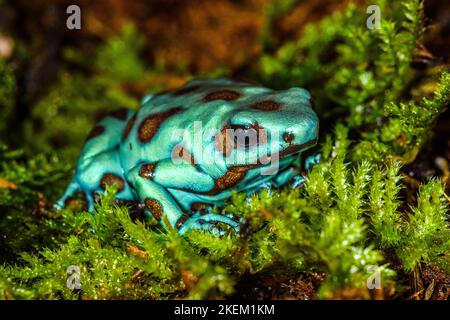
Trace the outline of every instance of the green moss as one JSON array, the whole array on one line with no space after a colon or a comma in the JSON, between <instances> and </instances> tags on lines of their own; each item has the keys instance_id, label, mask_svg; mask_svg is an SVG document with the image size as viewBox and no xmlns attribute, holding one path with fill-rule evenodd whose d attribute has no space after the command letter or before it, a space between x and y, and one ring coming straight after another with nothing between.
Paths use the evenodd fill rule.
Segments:
<instances>
[{"instance_id":1,"label":"green moss","mask_svg":"<svg viewBox=\"0 0 450 320\"><path fill-rule=\"evenodd\" d=\"M424 98L418 102L398 103L391 102L386 104L384 108L384 116L386 120L377 128L362 134L362 139L355 148L354 159L368 158L372 161L381 161L386 157L390 157L407 164L413 161L425 143L429 141L432 136L432 130L438 118L447 108L450 98L450 74L443 71L433 99Z\"/></svg>"},{"instance_id":2,"label":"green moss","mask_svg":"<svg viewBox=\"0 0 450 320\"><path fill-rule=\"evenodd\" d=\"M20 298L170 298L179 297L202 298L221 298L233 293L234 284L245 274L263 272L277 265L283 265L286 272L324 272L328 275L319 292L320 296L327 297L340 290L351 288L367 291L366 282L374 265L379 269L385 288L395 280L394 273L387 265L381 249L391 247L396 250L407 271L413 269L423 262L437 265L447 270L450 234L446 220L448 208L444 201L443 185L435 180L425 184L421 190L417 207L413 207L410 217L399 211L399 168L395 163L382 169L366 161L351 169L347 163L349 142L346 127L337 126L335 143L324 154L324 160L313 168L303 189L264 192L251 198L250 203L241 195L235 195L231 204L223 210L241 215L247 220L248 232L246 237L237 238L231 234L220 239L204 232L191 232L186 239L179 237L174 229L163 233L158 226L131 220L127 208L113 206L114 192L108 191L92 215L64 210L61 217L46 218L61 226L58 245L35 254L23 253L19 264L4 266L1 272L4 276L3 289L8 295ZM74 292L67 288L67 269L71 265L79 266L82 276L82 290ZM54 225L47 223L44 227L55 232Z\"/></svg>"},{"instance_id":3,"label":"green moss","mask_svg":"<svg viewBox=\"0 0 450 320\"><path fill-rule=\"evenodd\" d=\"M450 273L450 231L448 219L449 208L448 201L444 196L444 185L439 181L433 180L421 186L419 194L417 207L412 208L412 213L408 216L409 222L406 226L400 245L396 248L399 256L403 261L405 269L410 271L417 267L423 262L435 265Z\"/></svg>"},{"instance_id":4,"label":"green moss","mask_svg":"<svg viewBox=\"0 0 450 320\"><path fill-rule=\"evenodd\" d=\"M7 125L10 120L11 114L15 103L16 87L16 80L11 66L10 66L0 59L0 111L1 109L0 118L0 142L6 143L5 137L7 132Z\"/></svg>"}]
</instances>

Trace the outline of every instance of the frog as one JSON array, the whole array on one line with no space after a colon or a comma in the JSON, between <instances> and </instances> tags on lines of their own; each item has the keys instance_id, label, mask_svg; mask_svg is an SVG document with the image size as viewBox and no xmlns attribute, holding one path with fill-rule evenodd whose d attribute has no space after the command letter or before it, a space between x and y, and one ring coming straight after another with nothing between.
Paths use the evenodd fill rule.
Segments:
<instances>
[{"instance_id":1,"label":"frog","mask_svg":"<svg viewBox=\"0 0 450 320\"><path fill-rule=\"evenodd\" d=\"M165 228L175 228L181 236L192 230L205 230L217 235L223 235L224 229L240 231L241 221L235 214L220 214L215 209L225 206L234 193L245 193L250 196L265 189L278 188L289 185L296 188L306 180L301 172L302 154L317 144L319 132L319 119L314 109L312 97L306 89L298 87L277 90L251 83L222 78L218 79L195 79L174 90L144 95L138 110L118 109L108 114L98 122L87 136L76 166L75 175L63 195L54 205L60 211L75 193L83 192L87 201L89 212L93 213L96 197L105 193L108 186L116 185L115 199L122 201L130 201L142 205L146 217L155 219Z\"/></svg>"}]
</instances>

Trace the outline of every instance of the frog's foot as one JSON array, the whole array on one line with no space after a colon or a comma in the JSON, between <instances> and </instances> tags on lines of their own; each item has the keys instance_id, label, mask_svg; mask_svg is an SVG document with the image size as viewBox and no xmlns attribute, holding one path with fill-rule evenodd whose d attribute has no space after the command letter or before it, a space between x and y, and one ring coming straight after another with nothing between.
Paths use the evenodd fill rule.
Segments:
<instances>
[{"instance_id":1,"label":"frog's foot","mask_svg":"<svg viewBox=\"0 0 450 320\"><path fill-rule=\"evenodd\" d=\"M313 166L319 163L321 158L321 154L320 153L316 153L307 157L304 162L304 170L305 168L304 174L306 175L307 172L311 170ZM290 187L294 189L297 188L301 187L306 181L305 176L303 175L298 174L293 176L289 179L289 183Z\"/></svg>"},{"instance_id":2,"label":"frog's foot","mask_svg":"<svg viewBox=\"0 0 450 320\"><path fill-rule=\"evenodd\" d=\"M179 229L179 234L182 235L191 230L206 230L212 233L213 235L220 236L225 235L226 231L220 227L220 224L224 224L234 229L238 234L240 231L240 223L232 219L231 215L225 215L213 213L202 214L201 211L197 212L186 220Z\"/></svg>"},{"instance_id":3,"label":"frog's foot","mask_svg":"<svg viewBox=\"0 0 450 320\"><path fill-rule=\"evenodd\" d=\"M292 177L289 183L290 187L293 189L299 188L300 187L304 184L306 180L303 176L299 175L295 175L297 176Z\"/></svg>"},{"instance_id":4,"label":"frog's foot","mask_svg":"<svg viewBox=\"0 0 450 320\"><path fill-rule=\"evenodd\" d=\"M76 179L73 179L68 186L64 194L53 206L56 210L62 210L65 206L67 200L72 197L78 192L81 190L81 189Z\"/></svg>"},{"instance_id":5,"label":"frog's foot","mask_svg":"<svg viewBox=\"0 0 450 320\"><path fill-rule=\"evenodd\" d=\"M259 193L266 190L270 194L272 190L273 186L273 184L269 182L264 182L266 183L263 183L256 188L254 193ZM253 195L251 194L253 193L249 193L249 196Z\"/></svg>"},{"instance_id":6,"label":"frog's foot","mask_svg":"<svg viewBox=\"0 0 450 320\"><path fill-rule=\"evenodd\" d=\"M321 158L321 153L315 153L307 157L306 158L304 162L304 167L306 171L312 170L311 169L312 167L320 162Z\"/></svg>"}]
</instances>

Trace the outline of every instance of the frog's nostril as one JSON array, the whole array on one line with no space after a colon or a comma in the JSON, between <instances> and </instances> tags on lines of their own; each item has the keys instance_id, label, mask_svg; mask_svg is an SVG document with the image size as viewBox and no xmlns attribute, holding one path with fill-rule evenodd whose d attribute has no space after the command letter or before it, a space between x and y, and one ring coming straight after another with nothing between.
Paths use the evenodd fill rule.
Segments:
<instances>
[{"instance_id":1,"label":"frog's nostril","mask_svg":"<svg viewBox=\"0 0 450 320\"><path fill-rule=\"evenodd\" d=\"M295 138L294 134L293 134L290 132L284 132L283 135L283 140L288 143L291 143Z\"/></svg>"}]
</instances>

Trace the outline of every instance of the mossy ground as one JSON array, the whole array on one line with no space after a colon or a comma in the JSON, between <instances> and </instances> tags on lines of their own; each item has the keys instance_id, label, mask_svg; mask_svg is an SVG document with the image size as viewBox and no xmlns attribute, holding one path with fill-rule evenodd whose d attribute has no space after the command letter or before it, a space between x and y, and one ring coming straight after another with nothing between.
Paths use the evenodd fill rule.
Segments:
<instances>
[{"instance_id":1,"label":"mossy ground","mask_svg":"<svg viewBox=\"0 0 450 320\"><path fill-rule=\"evenodd\" d=\"M262 49L258 58L239 70L228 65L217 65L213 69L192 71L184 64L175 69L158 61L150 63L141 57L145 40L133 23L125 23L121 32L98 43L92 53L75 46L65 46L60 58L63 62L57 78L43 93L35 93L26 76L33 78L27 67L36 66L26 42L17 37L13 56L0 58L0 299L169 299L182 298L205 299L241 298L350 299L448 299L450 283L449 183L450 139L448 106L450 98L450 75L443 60L430 54L424 47L440 31L430 27L424 15L422 0L376 1L382 12L381 27L372 31L366 28L366 5L351 5L306 26L300 36L288 41L277 35L277 21L296 12L297 1L285 0L266 2L259 41ZM250 200L238 193L222 211L235 213L244 219L240 236L231 232L220 238L198 231L181 238L174 230L164 230L154 221L141 219L133 206L114 204L114 187L98 203L93 216L83 210L83 199L73 200L66 210L54 211L51 204L62 194L71 176L84 138L97 118L105 112L124 107L137 109L142 93L170 88L197 76L233 76L258 82L274 88L301 86L312 91L321 123L321 137L318 149L322 154L321 162L308 173L306 184L299 190L280 189L255 195ZM81 285L79 289L68 288L68 266L79 267Z\"/></svg>"}]
</instances>

